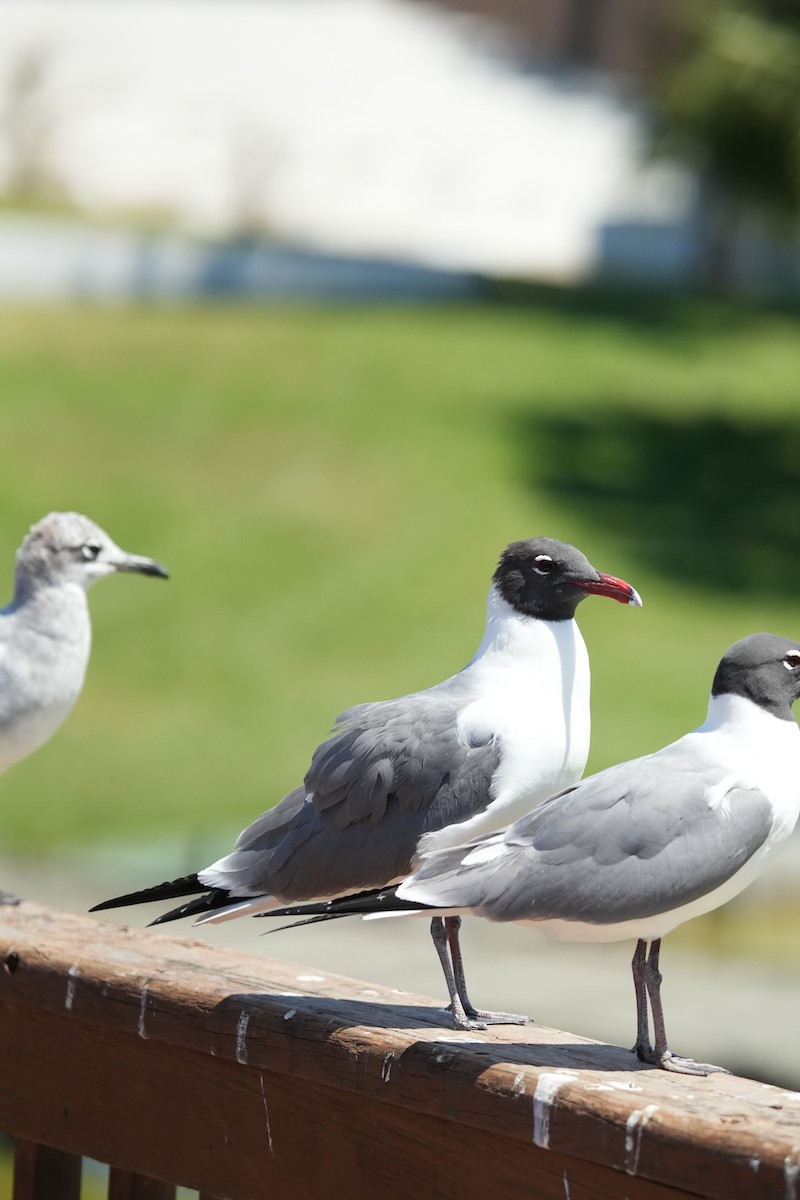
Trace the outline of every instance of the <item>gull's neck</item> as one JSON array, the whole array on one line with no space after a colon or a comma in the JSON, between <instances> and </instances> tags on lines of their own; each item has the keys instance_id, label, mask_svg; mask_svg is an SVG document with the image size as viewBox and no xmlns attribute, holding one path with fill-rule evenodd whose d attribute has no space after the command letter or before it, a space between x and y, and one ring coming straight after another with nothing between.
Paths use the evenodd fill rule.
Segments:
<instances>
[{"instance_id":1,"label":"gull's neck","mask_svg":"<svg viewBox=\"0 0 800 1200\"><path fill-rule=\"evenodd\" d=\"M574 619L559 621L549 621L525 615L513 608L500 594L494 584L488 593L486 624L481 642L469 664L470 666L487 657L523 654L541 641L543 633L549 640L555 635L557 640L564 638L571 641L576 629Z\"/></svg>"},{"instance_id":2,"label":"gull's neck","mask_svg":"<svg viewBox=\"0 0 800 1200\"><path fill-rule=\"evenodd\" d=\"M64 642L88 643L90 636L90 622L86 592L80 584L73 582L54 584L37 582L36 586L30 586L30 581L18 578L14 596L10 604L0 611L0 617L11 619L16 627L32 636L56 638Z\"/></svg>"},{"instance_id":3,"label":"gull's neck","mask_svg":"<svg viewBox=\"0 0 800 1200\"><path fill-rule=\"evenodd\" d=\"M717 731L735 734L741 730L771 729L778 726L796 727L794 720L788 721L768 711L746 697L731 693L710 695L706 718L699 732L713 732Z\"/></svg>"}]
</instances>

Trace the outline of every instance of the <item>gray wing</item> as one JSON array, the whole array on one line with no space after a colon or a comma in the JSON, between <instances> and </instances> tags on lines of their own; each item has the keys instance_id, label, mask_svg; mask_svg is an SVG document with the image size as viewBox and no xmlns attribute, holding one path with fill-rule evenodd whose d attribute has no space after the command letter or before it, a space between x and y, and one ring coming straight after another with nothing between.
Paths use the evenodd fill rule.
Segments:
<instances>
[{"instance_id":1,"label":"gray wing","mask_svg":"<svg viewBox=\"0 0 800 1200\"><path fill-rule=\"evenodd\" d=\"M344 712L338 719L336 732L316 749L304 783L318 813L326 813L336 829L366 820L379 825L386 813L390 797L394 797L401 810L408 813L434 808L441 813L436 828L473 814L488 803L488 780L478 784L471 768L492 740L490 735L469 744L461 739L456 728L459 710L457 696L438 688L392 701L362 705ZM461 785L457 797L453 785L457 778Z\"/></svg>"},{"instance_id":2,"label":"gray wing","mask_svg":"<svg viewBox=\"0 0 800 1200\"><path fill-rule=\"evenodd\" d=\"M499 744L490 735L478 745L460 740L456 729L457 701L434 691L387 702L359 706L341 715L336 732L316 750L303 787L296 789L242 832L233 853L213 866L215 881L241 895L272 894L284 900L314 899L383 885L408 874L420 836L480 812L490 801L490 786L499 758Z\"/></svg>"},{"instance_id":3,"label":"gray wing","mask_svg":"<svg viewBox=\"0 0 800 1200\"><path fill-rule=\"evenodd\" d=\"M571 920L597 924L611 924L652 916L688 903L714 890L732 876L766 840L772 826L772 808L765 794L743 783L710 800L711 789L722 782L722 772L706 765L690 772L670 754L661 753L613 767L553 797L502 833L454 849L432 854L402 889L402 897L440 906L469 908L495 920Z\"/></svg>"}]
</instances>

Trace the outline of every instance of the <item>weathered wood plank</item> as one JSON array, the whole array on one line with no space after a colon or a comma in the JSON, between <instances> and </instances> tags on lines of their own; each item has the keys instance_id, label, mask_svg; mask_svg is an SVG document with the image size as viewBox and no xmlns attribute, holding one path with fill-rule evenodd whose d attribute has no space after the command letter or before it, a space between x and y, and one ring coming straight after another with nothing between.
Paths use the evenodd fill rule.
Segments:
<instances>
[{"instance_id":1,"label":"weathered wood plank","mask_svg":"<svg viewBox=\"0 0 800 1200\"><path fill-rule=\"evenodd\" d=\"M169 1174L181 1184L240 1200L264 1200L265 1196L302 1196L304 1200L405 1200L412 1194L444 1200L463 1200L465 1195L513 1195L533 1193L542 1200L563 1200L565 1172L571 1197L619 1197L619 1173L484 1131L342 1090L332 1088L114 1032L108 1034L61 1015L17 1013L16 1037L8 1036L4 1010L0 1014L0 1059L14 1069L25 1060L31 1081L48 1072L47 1095L21 1081L13 1115L0 1112L0 1124L8 1119L23 1126L35 1120L52 1141L81 1146L92 1157L156 1176ZM665 1200L679 1193L636 1178L624 1179L629 1200Z\"/></svg>"},{"instance_id":2,"label":"weathered wood plank","mask_svg":"<svg viewBox=\"0 0 800 1200\"><path fill-rule=\"evenodd\" d=\"M81 1156L17 1137L15 1144L13 1200L80 1200L81 1178Z\"/></svg>"},{"instance_id":3,"label":"weathered wood plank","mask_svg":"<svg viewBox=\"0 0 800 1200\"><path fill-rule=\"evenodd\" d=\"M175 1200L176 1188L174 1184L168 1183L146 1176L123 1170L112 1166L109 1175L108 1200Z\"/></svg>"},{"instance_id":4,"label":"weathered wood plank","mask_svg":"<svg viewBox=\"0 0 800 1200\"><path fill-rule=\"evenodd\" d=\"M166 1144L145 1160L83 1094L80 1136L51 1109L52 1140L121 1166L203 1188L213 1194L239 1196L227 1174L216 1174L220 1161L235 1161L243 1198L268 1177L288 1186L285 1163L313 1175L322 1123L363 1170L350 1195L365 1194L370 1136L394 1170L430 1168L444 1145L449 1169L436 1184L444 1198L478 1178L491 1193L494 1181L481 1175L476 1156L501 1164L510 1188L542 1176L541 1196L565 1196L562 1170L590 1196L687 1194L753 1200L772 1194L794 1200L800 1160L800 1095L731 1077L692 1078L671 1075L638 1065L626 1051L541 1027L501 1028L478 1034L455 1033L431 1001L295 967L25 905L0 911L0 999L3 1029L12 1040L40 1040L64 1066L79 1043L123 1093L138 1078L150 1078L149 1095L158 1117L139 1114L150 1137L167 1128L177 1137L166 1096L210 1151L207 1161L195 1145L195 1174L171 1174ZM28 1135L35 1124L36 1098L11 1127L13 1109L0 1082L0 1125ZM280 1129L280 1157L263 1149L266 1105L273 1139ZM241 1114L243 1128L220 1133L230 1112ZM75 1113L75 1088L66 1073L63 1084ZM386 1147L401 1137L405 1153L393 1156ZM254 1121L260 1125L260 1148L244 1149L257 1136ZM317 1182L324 1197L328 1170ZM325 1154L340 1155L325 1139Z\"/></svg>"}]
</instances>

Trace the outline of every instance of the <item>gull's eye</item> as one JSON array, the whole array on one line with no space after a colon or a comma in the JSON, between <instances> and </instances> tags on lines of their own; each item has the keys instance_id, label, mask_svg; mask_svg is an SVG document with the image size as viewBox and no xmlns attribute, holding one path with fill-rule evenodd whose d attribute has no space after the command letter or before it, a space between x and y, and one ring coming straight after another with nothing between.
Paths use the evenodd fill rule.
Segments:
<instances>
[{"instance_id":1,"label":"gull's eye","mask_svg":"<svg viewBox=\"0 0 800 1200\"><path fill-rule=\"evenodd\" d=\"M539 554L534 561L534 570L541 575L547 575L553 571L556 565L552 558L548 555L544 554Z\"/></svg>"},{"instance_id":2,"label":"gull's eye","mask_svg":"<svg viewBox=\"0 0 800 1200\"><path fill-rule=\"evenodd\" d=\"M787 670L792 671L798 669L800 666L800 652L791 651L787 653L782 661L782 664Z\"/></svg>"},{"instance_id":3,"label":"gull's eye","mask_svg":"<svg viewBox=\"0 0 800 1200\"><path fill-rule=\"evenodd\" d=\"M101 550L101 544L95 540L90 540L83 544L80 549L81 556L87 561L93 561L97 559Z\"/></svg>"}]
</instances>

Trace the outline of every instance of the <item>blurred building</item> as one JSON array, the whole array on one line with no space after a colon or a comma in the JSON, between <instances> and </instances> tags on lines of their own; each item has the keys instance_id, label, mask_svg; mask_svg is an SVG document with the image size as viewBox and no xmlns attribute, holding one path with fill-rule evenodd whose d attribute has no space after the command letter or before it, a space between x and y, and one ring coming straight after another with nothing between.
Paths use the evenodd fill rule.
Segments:
<instances>
[{"instance_id":1,"label":"blurred building","mask_svg":"<svg viewBox=\"0 0 800 1200\"><path fill-rule=\"evenodd\" d=\"M187 294L198 280L255 280L250 294L269 294L267 258L232 249L220 270L179 247L181 236L290 244L308 254L337 255L352 285L354 259L413 264L438 272L472 273L568 283L604 276L671 288L691 284L697 258L698 188L689 171L648 157L647 111L639 84L654 70L666 37L666 0L357 0L5 0L0 7L0 192L5 189L7 214L0 224L0 295L45 288L47 294L143 294ZM63 224L50 228L48 251L30 223L31 210L57 210L117 227L115 239L74 234ZM755 244L745 268L754 287L767 260ZM23 207L25 223L10 216Z\"/></svg>"}]
</instances>

